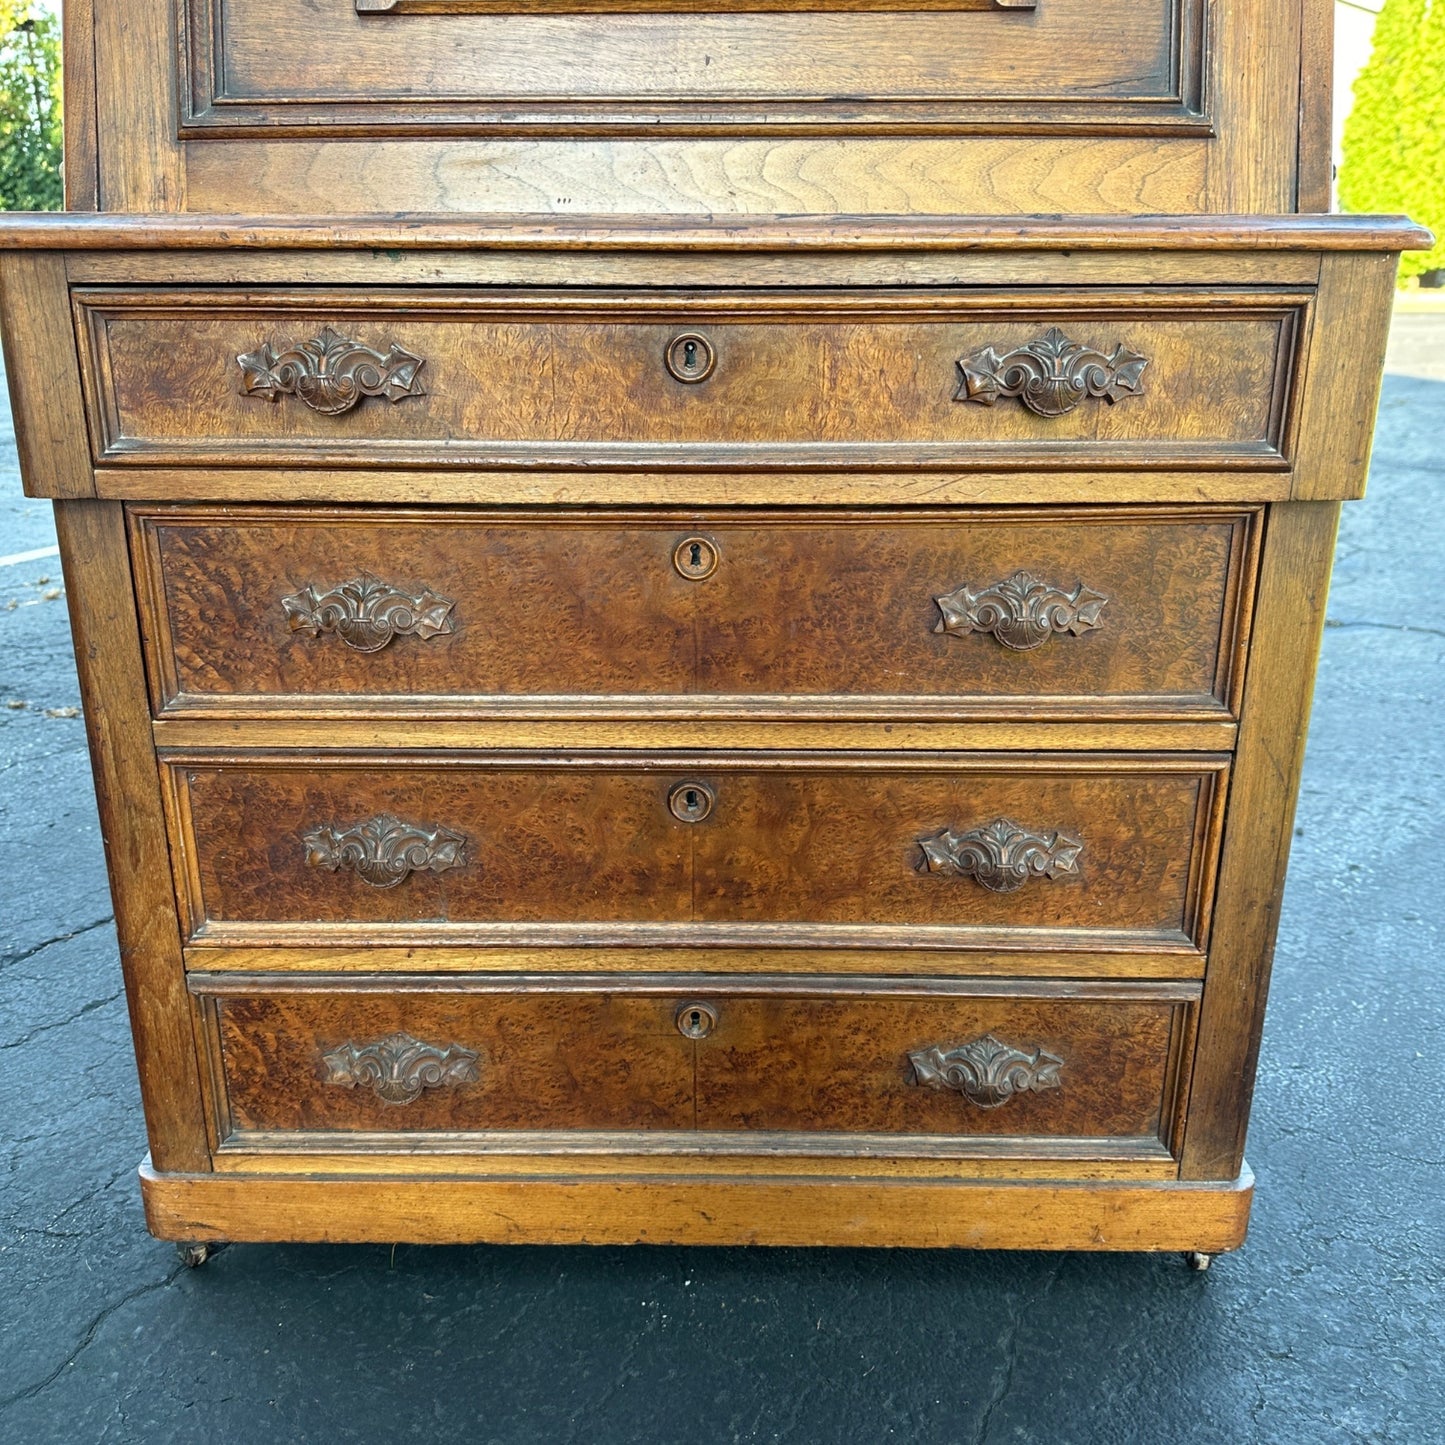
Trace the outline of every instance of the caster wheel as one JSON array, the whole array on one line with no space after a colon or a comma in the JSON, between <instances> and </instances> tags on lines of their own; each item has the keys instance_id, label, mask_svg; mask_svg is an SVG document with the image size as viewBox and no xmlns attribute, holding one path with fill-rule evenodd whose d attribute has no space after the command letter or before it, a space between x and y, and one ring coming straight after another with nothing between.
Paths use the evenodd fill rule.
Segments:
<instances>
[{"instance_id":1,"label":"caster wheel","mask_svg":"<svg viewBox=\"0 0 1445 1445\"><path fill-rule=\"evenodd\" d=\"M222 1246L218 1242L206 1241L207 1242L182 1243L177 1245L177 1250L181 1263L188 1268L198 1268L206 1263Z\"/></svg>"},{"instance_id":2,"label":"caster wheel","mask_svg":"<svg viewBox=\"0 0 1445 1445\"><path fill-rule=\"evenodd\" d=\"M1191 1251L1184 1254L1184 1259L1190 1270L1197 1272L1207 1271L1212 1264L1213 1256L1207 1252Z\"/></svg>"}]
</instances>

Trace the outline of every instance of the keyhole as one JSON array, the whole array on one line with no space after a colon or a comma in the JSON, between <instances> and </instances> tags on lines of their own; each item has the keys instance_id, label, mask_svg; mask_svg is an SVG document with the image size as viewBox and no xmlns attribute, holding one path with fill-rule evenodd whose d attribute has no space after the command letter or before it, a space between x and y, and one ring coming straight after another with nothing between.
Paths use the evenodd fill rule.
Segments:
<instances>
[{"instance_id":1,"label":"keyhole","mask_svg":"<svg viewBox=\"0 0 1445 1445\"><path fill-rule=\"evenodd\" d=\"M706 785L700 783L690 784L685 782L676 784L669 792L667 800L670 812L680 821L691 823L701 822L710 815L716 800L715 792Z\"/></svg>"},{"instance_id":2,"label":"keyhole","mask_svg":"<svg viewBox=\"0 0 1445 1445\"><path fill-rule=\"evenodd\" d=\"M719 550L715 544L703 537L691 537L679 542L673 551L673 562L676 569L682 576L690 580L701 580L710 576L716 570L719 559Z\"/></svg>"},{"instance_id":3,"label":"keyhole","mask_svg":"<svg viewBox=\"0 0 1445 1445\"><path fill-rule=\"evenodd\" d=\"M675 1019L678 1030L686 1037L695 1040L705 1038L711 1033L718 1023L718 1012L712 1005L704 1003L683 1003L676 1012Z\"/></svg>"},{"instance_id":4,"label":"keyhole","mask_svg":"<svg viewBox=\"0 0 1445 1445\"><path fill-rule=\"evenodd\" d=\"M688 384L700 383L712 374L717 358L717 354L711 342L700 333L684 333L673 337L668 344L664 354L665 367L675 380Z\"/></svg>"}]
</instances>

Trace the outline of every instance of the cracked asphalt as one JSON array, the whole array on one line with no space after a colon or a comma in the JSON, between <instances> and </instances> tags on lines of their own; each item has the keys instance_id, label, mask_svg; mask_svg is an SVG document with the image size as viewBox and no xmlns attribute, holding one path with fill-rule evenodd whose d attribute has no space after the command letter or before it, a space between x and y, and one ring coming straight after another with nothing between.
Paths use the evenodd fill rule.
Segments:
<instances>
[{"instance_id":1,"label":"cracked asphalt","mask_svg":"<svg viewBox=\"0 0 1445 1445\"><path fill-rule=\"evenodd\" d=\"M672 1445L747 1442L1087 1445L1091 1442L1418 1442L1444 1439L1445 1019L1441 986L1440 828L1445 799L1445 494L1445 312L1397 317L1369 499L1346 507L1248 1152L1260 1180L1249 1244L1199 1276L1174 1257L786 1250L233 1246L196 1272L144 1231L134 1171L145 1145L58 568L53 558L0 567L0 1441L341 1441ZM21 498L10 439L0 435L0 556L53 546L48 505Z\"/></svg>"}]
</instances>

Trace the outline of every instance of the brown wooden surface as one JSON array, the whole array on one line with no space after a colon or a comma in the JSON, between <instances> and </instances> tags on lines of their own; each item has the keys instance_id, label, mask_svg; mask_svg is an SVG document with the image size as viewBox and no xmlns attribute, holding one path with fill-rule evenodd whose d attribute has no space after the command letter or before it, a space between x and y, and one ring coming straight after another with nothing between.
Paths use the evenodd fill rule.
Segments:
<instances>
[{"instance_id":1,"label":"brown wooden surface","mask_svg":"<svg viewBox=\"0 0 1445 1445\"><path fill-rule=\"evenodd\" d=\"M1242 600L1250 593L1251 513L1205 511L937 512L861 514L365 512L225 509L133 511L157 712L218 715L416 712L429 717L516 713L543 695L550 710L765 716L961 716L1022 709L1031 720L1057 715L1194 716L1231 712ZM1019 652L986 631L941 634L938 598L966 585L979 593L1023 570L1070 596L1080 584L1108 599L1098 625ZM282 602L309 587L321 593L369 574L415 598L429 592L454 603L438 635L402 634L376 652L358 652L336 632L294 631ZM688 537L700 537L721 559L711 577L694 581L679 573L672 554Z\"/></svg>"},{"instance_id":2,"label":"brown wooden surface","mask_svg":"<svg viewBox=\"0 0 1445 1445\"><path fill-rule=\"evenodd\" d=\"M712 973L724 979L783 973L792 978L876 979L901 978L930 984L965 974L977 987L979 981L1107 979L1174 983L1182 987L1203 976L1205 962L1202 953L1094 946L1086 951L1048 951L1015 946L954 952L943 950L856 947L815 951L795 948L651 947L486 947L437 944L389 947L366 942L353 947L314 944L229 947L201 942L186 949L186 964L193 989L214 989L216 974L333 976L348 983L363 977L376 981L419 973L446 983L510 973L562 976L631 974L633 990L641 988L640 976L668 973ZM265 977L251 981L252 991L267 992Z\"/></svg>"},{"instance_id":3,"label":"brown wooden surface","mask_svg":"<svg viewBox=\"0 0 1445 1445\"><path fill-rule=\"evenodd\" d=\"M69 322L64 257L55 253L6 254L0 262L0 327L3 331L6 371L23 487L28 495L60 498L94 496L94 478L88 459L87 422L76 369L75 335Z\"/></svg>"},{"instance_id":4,"label":"brown wooden surface","mask_svg":"<svg viewBox=\"0 0 1445 1445\"><path fill-rule=\"evenodd\" d=\"M1103 298L1077 294L995 293L776 297L754 293L705 293L659 300L649 295L467 295L436 290L395 298L293 291L241 299L179 288L142 293L76 293L97 459L253 464L300 462L622 465L942 465L993 464L1281 466L1288 447L1283 425L1303 296L1184 292ZM1064 416L1038 417L1014 399L987 406L957 399L959 359L991 346L1002 355L1054 328L1108 355L1121 345L1149 359L1141 392L1114 403L1088 397ZM281 352L329 328L384 354L394 344L423 359L424 396L367 401L340 416L321 414L294 397L244 395L237 357L269 344ZM717 351L717 367L704 382L682 385L662 363L672 338L702 331Z\"/></svg>"},{"instance_id":5,"label":"brown wooden surface","mask_svg":"<svg viewBox=\"0 0 1445 1445\"><path fill-rule=\"evenodd\" d=\"M1429 249L1432 233L1403 216L1356 215L1140 214L1116 217L1071 212L1004 216L970 214L752 214L699 217L629 212L577 215L529 211L498 214L347 212L333 206L307 216L252 211L232 214L0 213L0 249L107 251L205 250L420 251L434 250L710 252L747 253L1003 251L1015 267L1028 252L1121 251L1253 252ZM380 267L394 259L388 255L373 262Z\"/></svg>"},{"instance_id":6,"label":"brown wooden surface","mask_svg":"<svg viewBox=\"0 0 1445 1445\"><path fill-rule=\"evenodd\" d=\"M393 717L372 720L341 717L294 718L289 716L243 719L200 717L166 718L152 725L158 747L191 753L230 748L437 750L450 748L529 751L633 750L650 755L681 748L924 751L1219 752L1233 749L1238 725L1229 721L1206 722L980 721L819 721L802 716L802 703L793 703L800 716L782 719L752 714L753 700L741 699L735 712L706 721L689 718L683 705L672 715L643 719L578 715L534 717L541 709L525 703L505 718L490 720Z\"/></svg>"},{"instance_id":7,"label":"brown wooden surface","mask_svg":"<svg viewBox=\"0 0 1445 1445\"><path fill-rule=\"evenodd\" d=\"M1105 25L1087 0L1054 0L1026 11L935 0L903 0L889 16L875 15L885 0L683 0L676 4L644 0L516 0L509 15L414 14L378 22L343 2L320 9L297 0L189 0L184 59L189 78L182 134L372 137L500 132L561 135L665 133L1010 133L1037 136L1138 130L1150 135L1209 134L1202 103L1205 36L1203 0L1138 0L1112 10ZM694 13L703 7L718 12L701 28ZM550 10L545 30L525 11ZM608 7L636 12L612 18Z\"/></svg>"},{"instance_id":8,"label":"brown wooden surface","mask_svg":"<svg viewBox=\"0 0 1445 1445\"><path fill-rule=\"evenodd\" d=\"M151 1154L158 1164L193 1172L210 1168L207 1140L169 866L166 831L151 744L123 515L117 504L72 499L56 503L55 515L112 897Z\"/></svg>"},{"instance_id":9,"label":"brown wooden surface","mask_svg":"<svg viewBox=\"0 0 1445 1445\"><path fill-rule=\"evenodd\" d=\"M1364 496L1392 310L1381 299L1390 293L1397 270L1397 258L1386 256L1323 257L1317 316L1352 317L1348 338L1337 329L1318 323L1310 345L1302 399L1307 415L1330 414L1330 425L1311 425L1301 439L1293 495L1296 500L1350 499Z\"/></svg>"},{"instance_id":10,"label":"brown wooden surface","mask_svg":"<svg viewBox=\"0 0 1445 1445\"><path fill-rule=\"evenodd\" d=\"M1297 191L1294 209L1306 213L1325 213L1331 210L1333 170L1332 127L1334 58L1335 0L1301 0L1300 40L1301 70L1299 100Z\"/></svg>"},{"instance_id":11,"label":"brown wooden surface","mask_svg":"<svg viewBox=\"0 0 1445 1445\"><path fill-rule=\"evenodd\" d=\"M158 1237L175 1239L453 1243L680 1243L1109 1250L1233 1250L1244 1242L1254 1182L1250 1173L1223 1184L937 1180L907 1179L809 1182L804 1195L797 1180L742 1180L715 1173L699 1178L566 1179L413 1177L345 1178L158 1175L147 1161L140 1170L148 1226Z\"/></svg>"},{"instance_id":12,"label":"brown wooden surface","mask_svg":"<svg viewBox=\"0 0 1445 1445\"><path fill-rule=\"evenodd\" d=\"M94 21L99 188L99 204L101 211L168 212L187 209L185 158L175 135L179 103L177 75L177 18L171 0L89 0Z\"/></svg>"},{"instance_id":13,"label":"brown wooden surface","mask_svg":"<svg viewBox=\"0 0 1445 1445\"><path fill-rule=\"evenodd\" d=\"M1252 649L1236 764L1230 792L1227 837L1220 871L1219 904L1211 942L1183 1161L1184 1178L1229 1178L1242 1159L1306 735L1339 512L1338 503L1290 503L1272 508L1267 527L1258 603L1258 624Z\"/></svg>"},{"instance_id":14,"label":"brown wooden surface","mask_svg":"<svg viewBox=\"0 0 1445 1445\"><path fill-rule=\"evenodd\" d=\"M696 1130L701 1132L788 1131L891 1135L1137 1139L1165 1145L1171 1132L1185 1007L1169 999L1055 1000L1021 997L848 997L719 995L697 987L671 995L629 995L622 980L617 993L281 993L219 997L207 1008L208 1029L215 1032L225 1087L221 1138L258 1131ZM1041 1049L1063 1060L1059 1088L1019 1093L993 1109L916 1083L908 1054L929 1046L957 1047L990 1034L1028 1054ZM478 1055L478 1079L427 1088L407 1103L387 1103L366 1086L344 1087L328 1080L324 1054L348 1043L363 1047L399 1032L440 1049L459 1047ZM717 1009L717 1027L696 1042L680 1033L674 1017L697 999Z\"/></svg>"},{"instance_id":15,"label":"brown wooden surface","mask_svg":"<svg viewBox=\"0 0 1445 1445\"><path fill-rule=\"evenodd\" d=\"M183 886L196 928L216 943L345 941L349 925L375 940L630 943L638 932L649 942L747 942L753 945L885 941L956 946L1028 929L1037 946L1105 945L1124 939L1185 947L1202 940L1215 843L1217 791L1226 760L1203 757L993 760L964 756L578 758L468 757L233 759L167 757ZM922 871L920 840L947 828L974 829L1002 816L1043 834L1060 830L1085 842L1077 876L1032 880L1014 893L993 893L971 878ZM466 862L441 872L417 871L396 887L374 888L352 873L309 866L302 835L320 827L349 828L383 814L467 836ZM669 789L693 781L716 789L717 806L702 823L679 822L667 809Z\"/></svg>"},{"instance_id":16,"label":"brown wooden surface","mask_svg":"<svg viewBox=\"0 0 1445 1445\"><path fill-rule=\"evenodd\" d=\"M66 0L63 11L62 50L63 109L64 120L63 149L64 205L70 211L95 211L99 205L98 142L94 0Z\"/></svg>"}]
</instances>

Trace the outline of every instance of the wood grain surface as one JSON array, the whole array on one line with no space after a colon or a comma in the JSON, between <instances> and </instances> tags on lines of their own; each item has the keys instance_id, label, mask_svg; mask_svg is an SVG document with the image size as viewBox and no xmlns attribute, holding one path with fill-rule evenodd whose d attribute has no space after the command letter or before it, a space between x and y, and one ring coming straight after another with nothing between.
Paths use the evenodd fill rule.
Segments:
<instances>
[{"instance_id":1,"label":"wood grain surface","mask_svg":"<svg viewBox=\"0 0 1445 1445\"><path fill-rule=\"evenodd\" d=\"M990 759L965 755L538 757L451 755L446 757L167 758L176 846L193 929L215 943L347 941L348 929L370 940L629 943L640 925L651 942L747 942L754 946L895 941L955 947L1023 931L1040 945L1108 945L1122 940L1189 947L1203 942L1226 759L1203 757ZM974 879L924 871L920 840L947 828L974 829L1002 816L1045 835L1060 830L1085 844L1077 875L1035 879L1013 893L990 892ZM333 873L309 863L305 835L323 827L349 828L381 815L462 834L467 840L461 865L414 872L396 887L375 888L347 868ZM718 803L703 823L680 822L668 809L669 790L693 782L714 789Z\"/></svg>"},{"instance_id":2,"label":"wood grain surface","mask_svg":"<svg viewBox=\"0 0 1445 1445\"><path fill-rule=\"evenodd\" d=\"M547 714L602 710L683 715L944 717L1020 712L1032 720L1083 714L1135 718L1227 715L1233 707L1257 513L1220 510L847 513L584 513L254 509L132 510L158 714L381 716L403 710L428 717L514 715L541 698ZM1024 571L1068 596L1081 585L1107 599L1097 625L1014 651L988 630L947 634L938 598L966 586L979 593ZM376 652L359 652L335 632L298 631L282 602L311 587L321 593L368 574L414 597L427 592L451 602L442 633L399 635ZM679 573L673 552L692 536L716 552L716 571L699 581Z\"/></svg>"},{"instance_id":3,"label":"wood grain surface","mask_svg":"<svg viewBox=\"0 0 1445 1445\"><path fill-rule=\"evenodd\" d=\"M1188 1006L1171 998L1031 998L1027 996L909 997L905 988L869 997L789 996L785 985L764 996L701 990L629 995L623 979L615 992L411 993L393 991L226 994L208 1001L207 1016L224 1081L222 1139L264 1131L419 1131L602 1130L861 1134L1142 1140L1164 1149L1172 1132ZM982 1107L956 1091L919 1086L908 1054L931 1046L956 1047L990 1036L1030 1056L1042 1050L1062 1060L1058 1087L1020 1092L997 1107ZM424 1088L406 1103L388 1103L367 1086L344 1087L329 1079L324 1055L340 1046L373 1044L399 1032L440 1049L461 1048L477 1055L476 1079ZM674 1020L699 1000L714 1009L717 1023L703 1039L685 1038Z\"/></svg>"},{"instance_id":4,"label":"wood grain surface","mask_svg":"<svg viewBox=\"0 0 1445 1445\"><path fill-rule=\"evenodd\" d=\"M247 465L291 463L674 466L826 465L945 466L989 465L1283 467L1289 443L1283 431L1305 296L1197 291L1116 294L992 292L785 296L730 291L687 296L449 293L439 288L395 298L297 290L241 299L178 287L130 294L76 292L97 460ZM1001 354L1039 339L1056 326L1072 341L1111 355L1121 346L1148 359L1141 391L1114 402L1087 397L1063 416L1037 416L1015 399L988 406L959 399L960 361L988 347ZM237 356L304 344L329 328L383 354L395 345L421 359L425 395L365 402L340 416L322 414L293 397L246 395ZM717 354L714 372L698 385L678 382L663 363L671 341L702 332Z\"/></svg>"}]
</instances>

